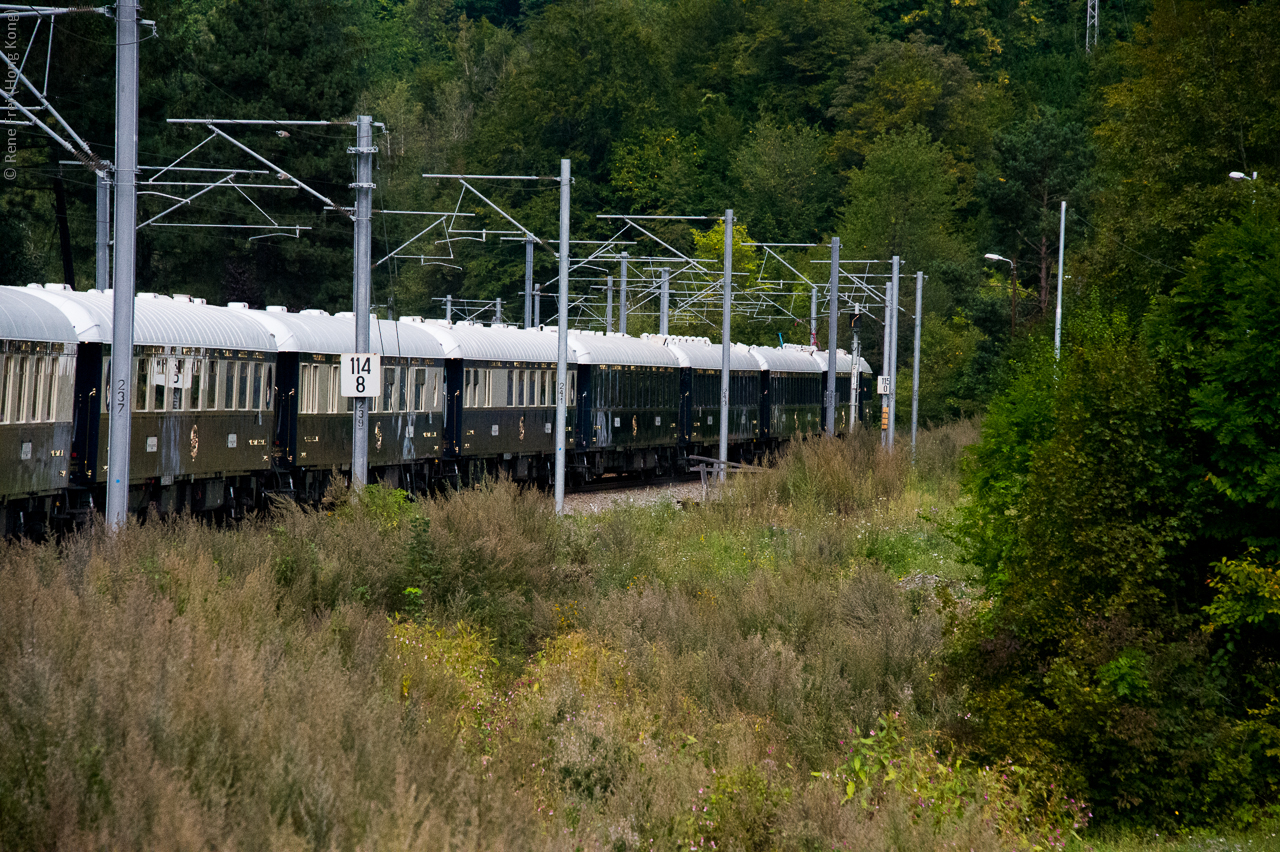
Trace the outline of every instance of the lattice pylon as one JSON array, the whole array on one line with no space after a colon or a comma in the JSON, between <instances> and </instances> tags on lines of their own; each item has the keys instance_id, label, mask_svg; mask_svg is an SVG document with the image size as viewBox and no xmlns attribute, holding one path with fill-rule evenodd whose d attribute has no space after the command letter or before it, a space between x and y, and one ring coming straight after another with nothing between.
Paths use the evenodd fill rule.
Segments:
<instances>
[{"instance_id":1,"label":"lattice pylon","mask_svg":"<svg viewBox=\"0 0 1280 852\"><path fill-rule=\"evenodd\" d=\"M1091 54L1098 42L1098 27L1099 17L1098 0L1087 0L1086 23L1086 36L1085 43L1086 53Z\"/></svg>"}]
</instances>

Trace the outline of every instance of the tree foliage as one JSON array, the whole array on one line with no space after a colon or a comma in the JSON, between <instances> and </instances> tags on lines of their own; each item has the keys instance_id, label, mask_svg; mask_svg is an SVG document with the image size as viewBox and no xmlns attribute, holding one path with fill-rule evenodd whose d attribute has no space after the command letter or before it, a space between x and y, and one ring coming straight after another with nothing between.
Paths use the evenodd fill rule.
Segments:
<instances>
[{"instance_id":1,"label":"tree foliage","mask_svg":"<svg viewBox=\"0 0 1280 852\"><path fill-rule=\"evenodd\" d=\"M940 143L931 141L924 127L912 126L901 131L884 134L868 151L865 165L851 174L841 240L862 258L887 258L896 255L906 258L915 266L930 271L932 263L956 259L961 249L954 232L957 181L953 160Z\"/></svg>"},{"instance_id":2,"label":"tree foliage","mask_svg":"<svg viewBox=\"0 0 1280 852\"><path fill-rule=\"evenodd\" d=\"M1166 824L1255 819L1280 785L1275 702L1279 622L1273 616L1274 569L1257 560L1276 560L1273 430L1280 425L1269 353L1255 347L1253 336L1274 333L1274 247L1280 221L1253 210L1237 222L1222 222L1198 245L1186 275L1143 334L1120 313L1091 312L1073 323L1060 363L1042 354L992 406L967 484L974 499L957 529L982 573L993 608L960 642L955 665L971 685L976 727L987 748L1010 749L1035 766L1057 767L1110 817Z\"/></svg>"},{"instance_id":3,"label":"tree foliage","mask_svg":"<svg viewBox=\"0 0 1280 852\"><path fill-rule=\"evenodd\" d=\"M1159 1L1133 43L1119 46L1118 57L1127 67L1125 77L1102 91L1106 111L1097 129L1104 179L1098 201L1102 238L1091 242L1088 275L1101 286L1126 294L1132 308L1139 311L1153 295L1167 293L1182 272L1181 259L1209 225L1237 203L1243 190L1226 179L1228 171L1258 172L1271 181L1280 171L1280 4L1274 0L1241 4L1202 0L1187 2Z\"/></svg>"}]
</instances>

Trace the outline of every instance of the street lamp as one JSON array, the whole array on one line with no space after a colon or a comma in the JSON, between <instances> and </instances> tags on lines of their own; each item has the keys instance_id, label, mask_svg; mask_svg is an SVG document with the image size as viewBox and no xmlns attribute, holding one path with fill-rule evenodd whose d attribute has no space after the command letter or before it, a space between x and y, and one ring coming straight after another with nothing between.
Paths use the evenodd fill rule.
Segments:
<instances>
[{"instance_id":1,"label":"street lamp","mask_svg":"<svg viewBox=\"0 0 1280 852\"><path fill-rule=\"evenodd\" d=\"M1231 171L1228 176L1231 179L1236 181L1245 180L1252 182L1256 182L1257 178L1257 172L1253 171L1251 176L1239 171ZM1251 191L1255 196L1251 201L1251 209L1255 207L1256 201L1256 188Z\"/></svg>"},{"instance_id":2,"label":"street lamp","mask_svg":"<svg viewBox=\"0 0 1280 852\"><path fill-rule=\"evenodd\" d=\"M1011 338L1016 328L1017 281L1017 272L1016 261L993 253L988 253L983 256L988 260L1001 261L1010 264L1011 268L1012 281L1011 294Z\"/></svg>"}]
</instances>

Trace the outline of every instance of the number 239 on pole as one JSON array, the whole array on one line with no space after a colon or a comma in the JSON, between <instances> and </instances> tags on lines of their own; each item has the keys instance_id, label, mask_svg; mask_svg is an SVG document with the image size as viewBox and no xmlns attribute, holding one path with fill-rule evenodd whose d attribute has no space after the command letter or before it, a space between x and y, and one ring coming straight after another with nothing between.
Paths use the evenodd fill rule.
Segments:
<instances>
[{"instance_id":1,"label":"number 239 on pole","mask_svg":"<svg viewBox=\"0 0 1280 852\"><path fill-rule=\"evenodd\" d=\"M340 395L344 397L373 397L377 395L377 377L380 373L380 354L356 353L354 354L342 354L340 362Z\"/></svg>"}]
</instances>

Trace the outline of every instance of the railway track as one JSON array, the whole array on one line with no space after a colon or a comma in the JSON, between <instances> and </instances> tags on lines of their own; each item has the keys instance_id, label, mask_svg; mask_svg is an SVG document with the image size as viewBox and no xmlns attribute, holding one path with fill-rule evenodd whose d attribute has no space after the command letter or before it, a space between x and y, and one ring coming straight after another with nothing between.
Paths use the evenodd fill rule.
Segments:
<instances>
[{"instance_id":1,"label":"railway track","mask_svg":"<svg viewBox=\"0 0 1280 852\"><path fill-rule=\"evenodd\" d=\"M635 474L607 474L593 482L570 489L570 494L587 494L617 491L636 490L646 488L656 488L700 481L700 476L696 471L683 474L675 474L667 476L648 478Z\"/></svg>"}]
</instances>

